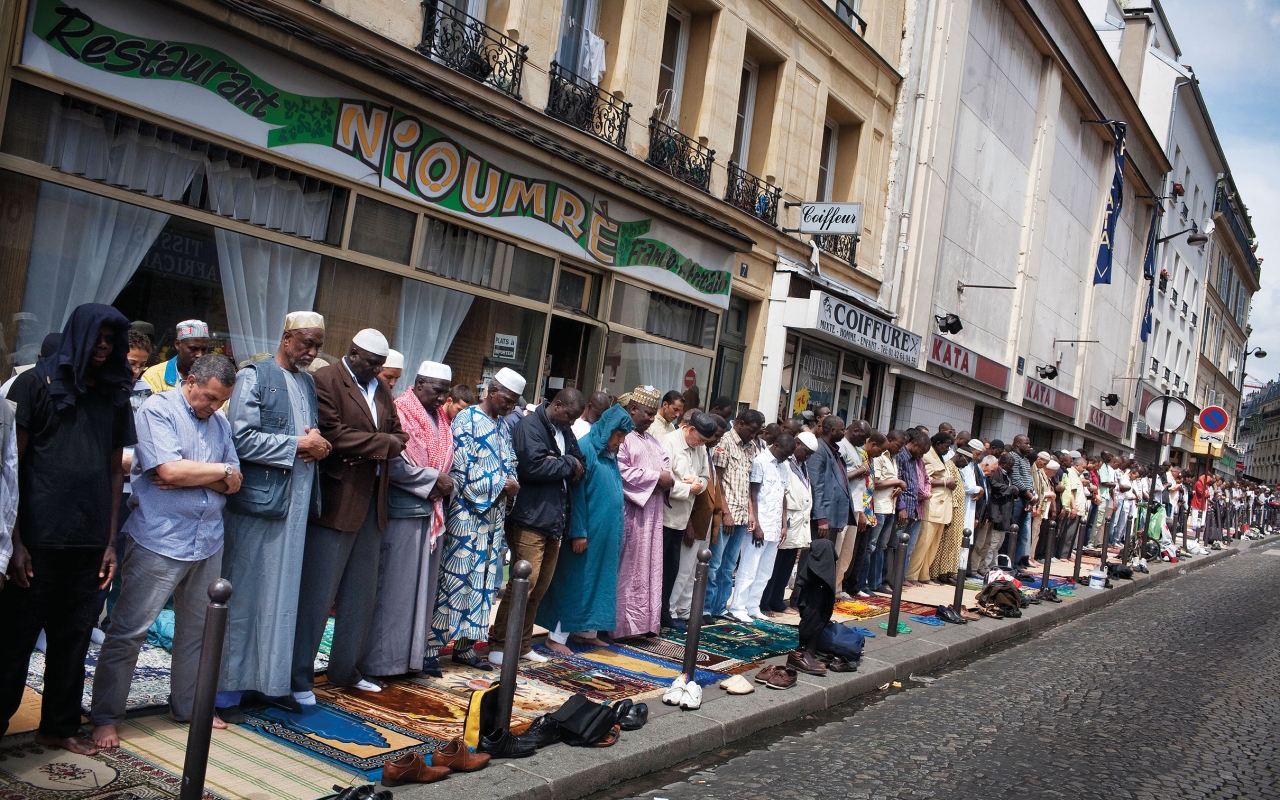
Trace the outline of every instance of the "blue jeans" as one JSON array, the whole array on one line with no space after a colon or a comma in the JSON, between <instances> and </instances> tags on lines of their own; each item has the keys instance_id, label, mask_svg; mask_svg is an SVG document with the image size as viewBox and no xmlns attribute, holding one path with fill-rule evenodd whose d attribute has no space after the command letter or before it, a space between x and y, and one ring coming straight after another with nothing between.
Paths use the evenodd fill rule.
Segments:
<instances>
[{"instance_id":1,"label":"blue jeans","mask_svg":"<svg viewBox=\"0 0 1280 800\"><path fill-rule=\"evenodd\" d=\"M870 535L867 547L867 559L868 563L864 573L865 577L858 587L859 591L869 591L885 583L884 574L885 555L888 548L897 542L891 542L891 536L894 532L896 518L892 512L877 514L877 522Z\"/></svg>"},{"instance_id":2,"label":"blue jeans","mask_svg":"<svg viewBox=\"0 0 1280 800\"><path fill-rule=\"evenodd\" d=\"M721 526L717 542L711 547L712 557L708 567L708 579L703 613L715 616L724 614L727 610L734 583L734 572L736 568L741 547L747 532L747 525L735 525L730 529Z\"/></svg>"},{"instance_id":3,"label":"blue jeans","mask_svg":"<svg viewBox=\"0 0 1280 800\"><path fill-rule=\"evenodd\" d=\"M1015 553L1014 564L1015 568L1022 563L1022 559L1030 557L1030 543L1032 516L1030 512L1025 512L1022 517Z\"/></svg>"},{"instance_id":4,"label":"blue jeans","mask_svg":"<svg viewBox=\"0 0 1280 800\"><path fill-rule=\"evenodd\" d=\"M921 527L921 519L910 520L904 530L908 533L909 537L906 548L905 558L909 564L911 554L917 542Z\"/></svg>"}]
</instances>

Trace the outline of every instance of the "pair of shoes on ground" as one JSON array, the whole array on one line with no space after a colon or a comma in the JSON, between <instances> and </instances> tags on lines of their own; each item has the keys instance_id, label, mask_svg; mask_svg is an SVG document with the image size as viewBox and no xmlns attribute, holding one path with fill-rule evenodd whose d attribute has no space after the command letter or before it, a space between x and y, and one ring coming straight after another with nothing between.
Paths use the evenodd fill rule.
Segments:
<instances>
[{"instance_id":1,"label":"pair of shoes on ground","mask_svg":"<svg viewBox=\"0 0 1280 800\"><path fill-rule=\"evenodd\" d=\"M485 768L492 756L486 753L474 753L469 750L461 738L456 738L431 754L431 761L429 765L421 753L408 754L384 763L382 781L384 786L394 787L407 783L431 783L445 778L452 772L473 772Z\"/></svg>"},{"instance_id":2,"label":"pair of shoes on ground","mask_svg":"<svg viewBox=\"0 0 1280 800\"><path fill-rule=\"evenodd\" d=\"M786 664L786 669L805 674L817 676L825 676L828 668L817 658L802 650L790 652Z\"/></svg>"},{"instance_id":3,"label":"pair of shoes on ground","mask_svg":"<svg viewBox=\"0 0 1280 800\"><path fill-rule=\"evenodd\" d=\"M797 671L790 666L781 667L769 665L762 668L754 678L756 684L761 684L771 689L785 690L794 686L797 680Z\"/></svg>"},{"instance_id":4,"label":"pair of shoes on ground","mask_svg":"<svg viewBox=\"0 0 1280 800\"><path fill-rule=\"evenodd\" d=\"M700 708L702 697L702 690L695 680L687 678L682 672L672 683L662 696L662 700L664 704L681 707L687 710L695 710Z\"/></svg>"},{"instance_id":5,"label":"pair of shoes on ground","mask_svg":"<svg viewBox=\"0 0 1280 800\"><path fill-rule=\"evenodd\" d=\"M756 690L750 681L742 675L734 675L721 682L720 687L726 691L729 695L744 695L752 693Z\"/></svg>"},{"instance_id":6,"label":"pair of shoes on ground","mask_svg":"<svg viewBox=\"0 0 1280 800\"><path fill-rule=\"evenodd\" d=\"M955 624L966 624L967 620L954 610L951 606L945 605L938 605L936 608L936 616L945 622Z\"/></svg>"}]
</instances>

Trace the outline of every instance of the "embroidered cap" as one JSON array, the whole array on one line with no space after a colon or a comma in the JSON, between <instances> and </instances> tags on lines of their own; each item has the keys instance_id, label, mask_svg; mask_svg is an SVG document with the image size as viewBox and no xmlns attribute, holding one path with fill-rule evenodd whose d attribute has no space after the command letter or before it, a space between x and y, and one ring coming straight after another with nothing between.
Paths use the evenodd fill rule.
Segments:
<instances>
[{"instance_id":1,"label":"embroidered cap","mask_svg":"<svg viewBox=\"0 0 1280 800\"><path fill-rule=\"evenodd\" d=\"M654 386L642 385L635 388L627 397L627 403L633 401L646 408L656 410L660 404L660 395L658 391Z\"/></svg>"},{"instance_id":2,"label":"embroidered cap","mask_svg":"<svg viewBox=\"0 0 1280 800\"><path fill-rule=\"evenodd\" d=\"M324 317L318 313L311 311L295 311L286 315L283 329L286 331L306 329L325 329Z\"/></svg>"},{"instance_id":3,"label":"embroidered cap","mask_svg":"<svg viewBox=\"0 0 1280 800\"><path fill-rule=\"evenodd\" d=\"M175 340L179 341L196 338L210 338L210 331L207 323L197 319L189 319L178 323L176 327L176 333Z\"/></svg>"}]
</instances>

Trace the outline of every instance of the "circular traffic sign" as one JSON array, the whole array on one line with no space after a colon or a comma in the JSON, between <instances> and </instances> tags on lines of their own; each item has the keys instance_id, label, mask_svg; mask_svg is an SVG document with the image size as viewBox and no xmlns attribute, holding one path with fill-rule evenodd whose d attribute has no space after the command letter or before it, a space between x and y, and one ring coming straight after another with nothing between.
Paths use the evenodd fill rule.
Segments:
<instances>
[{"instance_id":1,"label":"circular traffic sign","mask_svg":"<svg viewBox=\"0 0 1280 800\"><path fill-rule=\"evenodd\" d=\"M1144 411L1144 418L1151 429L1160 433L1176 430L1185 422L1187 416L1185 407L1181 400L1172 396L1165 395L1157 397L1151 401Z\"/></svg>"},{"instance_id":2,"label":"circular traffic sign","mask_svg":"<svg viewBox=\"0 0 1280 800\"><path fill-rule=\"evenodd\" d=\"M696 375L694 369L689 369L684 376L684 387L688 389L693 387L696 381Z\"/></svg>"},{"instance_id":3,"label":"circular traffic sign","mask_svg":"<svg viewBox=\"0 0 1280 800\"><path fill-rule=\"evenodd\" d=\"M1226 429L1229 423L1229 418L1225 409L1219 406L1211 405L1203 409L1199 416L1198 422L1201 429L1209 433L1220 433Z\"/></svg>"}]
</instances>

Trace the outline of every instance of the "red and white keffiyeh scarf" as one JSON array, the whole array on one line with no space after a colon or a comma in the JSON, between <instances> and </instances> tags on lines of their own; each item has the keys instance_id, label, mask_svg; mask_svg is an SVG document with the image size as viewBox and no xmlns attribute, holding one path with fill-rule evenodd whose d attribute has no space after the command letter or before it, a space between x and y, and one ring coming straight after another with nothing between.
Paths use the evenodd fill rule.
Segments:
<instances>
[{"instance_id":1,"label":"red and white keffiyeh scarf","mask_svg":"<svg viewBox=\"0 0 1280 800\"><path fill-rule=\"evenodd\" d=\"M420 467L429 467L446 474L451 468L454 450L454 445L449 422L441 406L436 409L433 426L431 417L413 391L409 389L401 394L395 401L402 429L409 437L405 447L405 452L413 463ZM429 534L430 547L434 550L436 541L444 526L444 501L436 498Z\"/></svg>"}]
</instances>

